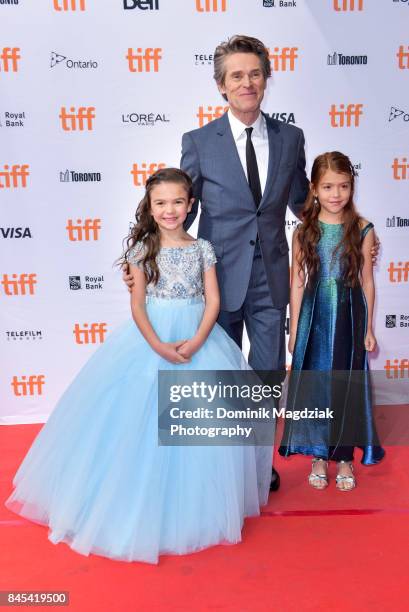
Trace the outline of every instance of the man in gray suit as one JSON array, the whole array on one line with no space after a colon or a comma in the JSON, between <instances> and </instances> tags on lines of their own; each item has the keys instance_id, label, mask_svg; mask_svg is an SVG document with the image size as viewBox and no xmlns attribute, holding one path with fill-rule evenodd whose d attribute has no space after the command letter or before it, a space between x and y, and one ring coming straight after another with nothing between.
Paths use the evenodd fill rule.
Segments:
<instances>
[{"instance_id":1,"label":"man in gray suit","mask_svg":"<svg viewBox=\"0 0 409 612\"><path fill-rule=\"evenodd\" d=\"M279 370L285 368L285 319L289 293L289 269L288 246L285 233L285 217L287 205L298 217L310 187L305 172L304 135L300 129L269 118L261 112L260 107L271 70L268 50L259 40L245 36L236 36L218 46L214 55L215 72L214 76L220 91L229 104L229 110L224 116L198 129L183 135L181 166L193 179L196 200L186 224L188 228L197 216L199 200L201 204L198 236L212 242L218 259L216 268L221 292L221 313L218 321L240 347L245 323L250 343L249 363L256 370Z\"/></svg>"},{"instance_id":2,"label":"man in gray suit","mask_svg":"<svg viewBox=\"0 0 409 612\"><path fill-rule=\"evenodd\" d=\"M305 171L304 135L300 129L269 118L260 109L271 68L268 49L257 39L245 36L235 36L217 47L214 56L214 76L219 90L229 105L229 110L224 116L199 129L187 133L183 135L181 166L193 179L196 200L186 223L187 229L197 216L199 200L201 205L198 236L212 242L218 261L216 268L221 294L221 309L218 322L241 348L244 323L250 341L249 364L256 370L280 371L285 369L285 322L289 291L289 267L288 246L285 233L285 217L287 205L298 217L310 187ZM279 487L278 475L273 470L272 491Z\"/></svg>"}]
</instances>

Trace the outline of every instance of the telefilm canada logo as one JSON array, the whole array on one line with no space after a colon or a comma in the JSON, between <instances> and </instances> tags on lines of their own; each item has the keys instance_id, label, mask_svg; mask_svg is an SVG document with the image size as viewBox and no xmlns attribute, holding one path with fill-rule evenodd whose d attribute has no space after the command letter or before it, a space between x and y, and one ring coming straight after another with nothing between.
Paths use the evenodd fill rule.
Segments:
<instances>
[{"instance_id":1,"label":"telefilm canada logo","mask_svg":"<svg viewBox=\"0 0 409 612\"><path fill-rule=\"evenodd\" d=\"M205 52L197 52L195 53L194 54L194 64L197 66L213 65L214 58L214 54L213 53Z\"/></svg>"},{"instance_id":2,"label":"telefilm canada logo","mask_svg":"<svg viewBox=\"0 0 409 612\"><path fill-rule=\"evenodd\" d=\"M367 65L368 61L368 55L348 55L336 51L331 53L327 57L327 64L330 66L348 66Z\"/></svg>"},{"instance_id":3,"label":"telefilm canada logo","mask_svg":"<svg viewBox=\"0 0 409 612\"><path fill-rule=\"evenodd\" d=\"M25 329L23 330L6 330L5 334L7 341L21 341L23 340L34 341L43 339L43 334L42 330L31 330Z\"/></svg>"},{"instance_id":4,"label":"telefilm canada logo","mask_svg":"<svg viewBox=\"0 0 409 612\"><path fill-rule=\"evenodd\" d=\"M82 277L79 275L69 275L69 289L73 291L85 290L90 291L98 291L103 290L104 276L102 275L83 275Z\"/></svg>"},{"instance_id":5,"label":"telefilm canada logo","mask_svg":"<svg viewBox=\"0 0 409 612\"><path fill-rule=\"evenodd\" d=\"M54 68L56 66L60 64L64 65L67 69L94 69L98 68L98 61L89 59L83 60L78 59L74 60L66 56L53 51L52 50L50 61L50 68Z\"/></svg>"},{"instance_id":6,"label":"telefilm canada logo","mask_svg":"<svg viewBox=\"0 0 409 612\"><path fill-rule=\"evenodd\" d=\"M263 7L268 8L293 8L297 6L297 0L263 0Z\"/></svg>"},{"instance_id":7,"label":"telefilm canada logo","mask_svg":"<svg viewBox=\"0 0 409 612\"><path fill-rule=\"evenodd\" d=\"M11 128L21 128L25 126L26 116L25 111L16 112L4 111L0 117L0 127Z\"/></svg>"},{"instance_id":8,"label":"telefilm canada logo","mask_svg":"<svg viewBox=\"0 0 409 612\"><path fill-rule=\"evenodd\" d=\"M398 315L394 314L390 314L385 316L385 327L390 329L398 327L401 328L409 328L409 314L400 314Z\"/></svg>"},{"instance_id":9,"label":"telefilm canada logo","mask_svg":"<svg viewBox=\"0 0 409 612\"><path fill-rule=\"evenodd\" d=\"M409 123L409 112L406 111L401 108L400 108L392 106L390 107L389 118L389 123L394 121L397 120L402 121L406 123Z\"/></svg>"},{"instance_id":10,"label":"telefilm canada logo","mask_svg":"<svg viewBox=\"0 0 409 612\"><path fill-rule=\"evenodd\" d=\"M158 125L164 125L170 123L170 119L168 115L164 113L150 112L149 113L131 112L132 113L122 114L122 123L145 127L146 126L150 127L154 127Z\"/></svg>"},{"instance_id":11,"label":"telefilm canada logo","mask_svg":"<svg viewBox=\"0 0 409 612\"><path fill-rule=\"evenodd\" d=\"M66 169L65 171L60 171L59 175L59 179L61 183L78 182L99 182L102 180L102 176L100 172L86 172Z\"/></svg>"}]
</instances>

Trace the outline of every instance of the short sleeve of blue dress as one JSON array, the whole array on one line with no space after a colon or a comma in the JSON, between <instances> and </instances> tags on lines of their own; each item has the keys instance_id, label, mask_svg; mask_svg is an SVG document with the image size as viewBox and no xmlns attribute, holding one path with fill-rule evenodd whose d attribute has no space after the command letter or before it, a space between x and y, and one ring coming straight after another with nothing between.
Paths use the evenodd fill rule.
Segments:
<instances>
[{"instance_id":1,"label":"short sleeve of blue dress","mask_svg":"<svg viewBox=\"0 0 409 612\"><path fill-rule=\"evenodd\" d=\"M372 222L369 222L361 231L361 240L365 240L364 239L367 234L374 226Z\"/></svg>"},{"instance_id":2,"label":"short sleeve of blue dress","mask_svg":"<svg viewBox=\"0 0 409 612\"><path fill-rule=\"evenodd\" d=\"M202 253L203 263L203 270L204 272L211 268L215 264L217 263L217 260L213 246L210 242L200 238L200 245Z\"/></svg>"},{"instance_id":3,"label":"short sleeve of blue dress","mask_svg":"<svg viewBox=\"0 0 409 612\"><path fill-rule=\"evenodd\" d=\"M137 242L132 248L128 254L127 257L128 264L129 263L138 267L142 267L142 260L144 256L144 247L142 242Z\"/></svg>"}]
</instances>

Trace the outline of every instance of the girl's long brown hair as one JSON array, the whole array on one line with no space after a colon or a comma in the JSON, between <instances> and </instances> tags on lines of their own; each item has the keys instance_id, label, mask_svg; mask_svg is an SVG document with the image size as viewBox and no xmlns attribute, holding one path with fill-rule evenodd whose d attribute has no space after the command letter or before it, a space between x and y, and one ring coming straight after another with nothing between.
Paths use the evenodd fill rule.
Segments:
<instances>
[{"instance_id":1,"label":"girl's long brown hair","mask_svg":"<svg viewBox=\"0 0 409 612\"><path fill-rule=\"evenodd\" d=\"M360 226L361 218L356 209L353 200L355 181L355 171L349 157L337 151L322 154L315 159L311 174L311 188L302 212L302 223L298 231L298 240L300 248L298 255L298 265L308 274L309 283L319 269L319 258L317 252L317 245L321 236L321 232L318 220L321 207L313 193L327 170L331 170L337 173L349 175L351 182L351 194L348 202L343 210L343 235L334 252L341 251L341 263L346 283L350 286L356 286L359 281L359 276L363 263L363 259L361 251L361 230Z\"/></svg>"},{"instance_id":2,"label":"girl's long brown hair","mask_svg":"<svg viewBox=\"0 0 409 612\"><path fill-rule=\"evenodd\" d=\"M126 248L122 256L118 261L118 265L123 265L128 263L128 257L137 243L142 243L141 262L145 277L147 283L157 284L160 274L156 259L160 249L160 230L151 213L151 193L155 186L165 182L181 184L185 189L189 201L193 196L193 190L192 181L188 174L181 170L176 168L165 168L159 170L147 179L145 195L139 204L135 214L135 218L136 222L127 238L125 240Z\"/></svg>"}]
</instances>

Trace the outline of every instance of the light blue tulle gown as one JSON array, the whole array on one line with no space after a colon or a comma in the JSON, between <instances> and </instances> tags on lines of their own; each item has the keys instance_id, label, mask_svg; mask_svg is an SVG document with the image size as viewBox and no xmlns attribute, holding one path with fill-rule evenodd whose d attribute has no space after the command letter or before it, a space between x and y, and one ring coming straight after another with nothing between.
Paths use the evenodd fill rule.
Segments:
<instances>
[{"instance_id":1,"label":"light blue tulle gown","mask_svg":"<svg viewBox=\"0 0 409 612\"><path fill-rule=\"evenodd\" d=\"M85 555L93 553L119 560L157 562L161 553L181 554L193 552L218 543L235 543L240 541L244 517L259 515L259 507L267 501L271 464L266 454L257 455L254 446L158 446L157 373L159 369L227 370L247 368L241 352L220 326L216 324L206 342L188 364L174 365L164 360L146 343L132 319L109 336L83 368L64 394L34 442L14 478L15 490L6 502L7 507L30 520L49 526L49 539L54 543L64 541L76 551ZM217 261L211 243L199 239L186 247L162 248L158 256L160 279L157 286L147 286L147 313L156 332L163 341L175 341L194 336L203 315L203 272ZM137 244L128 260L138 266L142 247Z\"/></svg>"}]
</instances>

